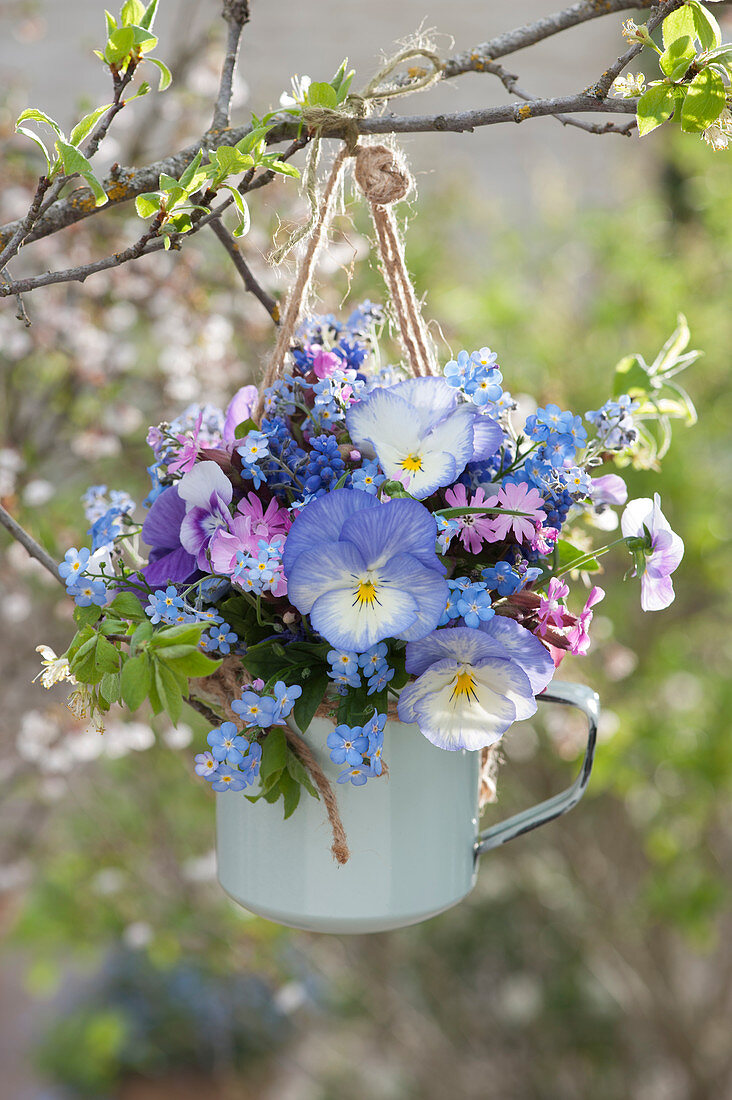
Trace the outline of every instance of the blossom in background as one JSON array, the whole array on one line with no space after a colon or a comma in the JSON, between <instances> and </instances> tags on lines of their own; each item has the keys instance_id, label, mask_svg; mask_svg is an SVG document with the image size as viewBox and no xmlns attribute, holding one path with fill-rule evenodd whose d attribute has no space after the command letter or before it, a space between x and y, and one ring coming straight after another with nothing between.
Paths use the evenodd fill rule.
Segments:
<instances>
[{"instance_id":1,"label":"blossom in background","mask_svg":"<svg viewBox=\"0 0 732 1100\"><path fill-rule=\"evenodd\" d=\"M492 542L496 540L495 529L492 519L488 515L481 513L470 513L457 517L453 517L457 523L460 531L460 540L465 548L471 553L477 554L480 550L483 541ZM465 485L458 484L451 488L447 489L445 493L445 500L450 507L478 507L487 503L484 490L480 487L469 499Z\"/></svg>"},{"instance_id":2,"label":"blossom in background","mask_svg":"<svg viewBox=\"0 0 732 1100\"><path fill-rule=\"evenodd\" d=\"M538 631L540 635L545 636L549 625L561 628L565 624L566 608L564 601L569 594L569 587L557 577L550 579L546 595L541 597L538 612Z\"/></svg>"},{"instance_id":3,"label":"blossom in background","mask_svg":"<svg viewBox=\"0 0 732 1100\"><path fill-rule=\"evenodd\" d=\"M516 720L530 717L537 709L530 681L521 666L497 640L473 629L459 627L448 630L437 630L421 640L410 642L406 648L406 671L418 678L401 690L398 708L401 721L417 723L422 734L434 745L450 751L461 749L475 750L495 744Z\"/></svg>"},{"instance_id":4,"label":"blossom in background","mask_svg":"<svg viewBox=\"0 0 732 1100\"><path fill-rule=\"evenodd\" d=\"M605 592L600 586L594 586L591 590L583 610L580 614L575 625L567 633L566 638L569 644L570 651L575 655L585 655L589 649L590 641L589 629L593 616L592 608L604 598Z\"/></svg>"},{"instance_id":5,"label":"blossom in background","mask_svg":"<svg viewBox=\"0 0 732 1100\"><path fill-rule=\"evenodd\" d=\"M495 497L490 497L486 504L522 513L521 515L498 514L491 520L495 540L504 540L511 534L520 542L531 542L535 536L537 523L543 524L547 518L546 513L543 509L544 502L537 489L528 487L524 482L517 484L507 483L502 486Z\"/></svg>"},{"instance_id":6,"label":"blossom in background","mask_svg":"<svg viewBox=\"0 0 732 1100\"><path fill-rule=\"evenodd\" d=\"M336 648L361 652L387 637L410 639L424 636L438 624L447 596L444 568L435 554L436 522L427 509L415 500L399 499L380 504L367 494L352 490L337 490L308 505L294 522L285 546L284 563L290 600L301 613L309 615L312 626Z\"/></svg>"},{"instance_id":7,"label":"blossom in background","mask_svg":"<svg viewBox=\"0 0 732 1100\"><path fill-rule=\"evenodd\" d=\"M346 415L346 425L354 444L364 454L374 454L387 477L406 484L412 496L422 500L438 488L452 484L463 471L467 463L493 454L500 445L503 433L498 422L480 414L474 406L459 401L456 392L442 378L419 378L402 382L388 389L376 389L350 407Z\"/></svg>"},{"instance_id":8,"label":"blossom in background","mask_svg":"<svg viewBox=\"0 0 732 1100\"><path fill-rule=\"evenodd\" d=\"M655 494L653 499L641 498L630 502L625 509L621 518L621 529L624 537L644 540L643 548L636 550L636 573L641 579L641 606L644 611L662 610L671 604L675 597L671 576L683 558L684 544L681 538L673 532L661 510L659 494Z\"/></svg>"},{"instance_id":9,"label":"blossom in background","mask_svg":"<svg viewBox=\"0 0 732 1100\"><path fill-rule=\"evenodd\" d=\"M726 150L732 141L732 112L725 106L719 116L712 124L703 130L701 137L714 151L721 151Z\"/></svg>"}]
</instances>

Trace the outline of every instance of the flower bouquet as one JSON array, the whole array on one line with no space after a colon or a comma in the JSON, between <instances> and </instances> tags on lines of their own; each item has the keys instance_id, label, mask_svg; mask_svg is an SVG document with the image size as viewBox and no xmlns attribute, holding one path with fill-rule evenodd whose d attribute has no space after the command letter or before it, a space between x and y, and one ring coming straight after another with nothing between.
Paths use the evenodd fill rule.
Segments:
<instances>
[{"instance_id":1,"label":"flower bouquet","mask_svg":"<svg viewBox=\"0 0 732 1100\"><path fill-rule=\"evenodd\" d=\"M152 486L142 524L128 495L95 485L84 496L92 547L68 550L59 569L76 604L77 635L62 658L44 650L43 682L72 681L71 705L103 729L104 715L117 701L135 711L144 701L176 722L186 701L211 723L194 771L218 793L220 881L247 908L287 923L328 931L365 931L407 924L444 909L468 892L474 879L475 855L568 809L581 795L591 762L567 794L476 839L479 777L483 799L494 794L495 749L514 722L531 718L541 698L582 706L594 731L596 696L580 686L551 684L564 656L587 653L593 610L605 592L589 580L612 545L629 551L644 610L660 610L674 599L671 575L681 561L683 544L664 518L658 497L630 502L620 475L600 472L618 461L654 466L669 440L668 416L694 411L673 377L693 359L684 322L651 366L636 356L619 364L617 396L583 418L553 405L528 410L505 390L496 354L485 347L447 362L442 375L407 378L396 368L378 365L379 308L366 301L343 324L332 317L312 317L300 326L283 374L260 395L253 385L239 390L225 411L206 405L189 407L177 420L149 429ZM593 549L592 536L618 525L614 507L622 505L621 535Z\"/></svg>"}]
</instances>

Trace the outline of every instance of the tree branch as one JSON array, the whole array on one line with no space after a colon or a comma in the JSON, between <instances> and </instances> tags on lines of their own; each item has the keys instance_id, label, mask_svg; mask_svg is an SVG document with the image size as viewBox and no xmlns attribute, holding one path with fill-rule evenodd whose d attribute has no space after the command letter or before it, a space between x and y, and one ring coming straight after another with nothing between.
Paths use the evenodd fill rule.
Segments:
<instances>
[{"instance_id":1,"label":"tree branch","mask_svg":"<svg viewBox=\"0 0 732 1100\"><path fill-rule=\"evenodd\" d=\"M210 221L210 227L222 244L231 258L246 288L250 292L260 301L275 324L279 324L279 306L276 300L265 291L258 283L242 255L237 242L218 217Z\"/></svg>"},{"instance_id":2,"label":"tree branch","mask_svg":"<svg viewBox=\"0 0 732 1100\"><path fill-rule=\"evenodd\" d=\"M519 51L562 31L587 21L620 11L651 7L656 0L581 0L564 10L500 35L468 51L458 54L447 60L443 72L443 78L448 79L470 72L487 72L486 63L497 58Z\"/></svg>"},{"instance_id":3,"label":"tree branch","mask_svg":"<svg viewBox=\"0 0 732 1100\"><path fill-rule=\"evenodd\" d=\"M224 0L222 16L227 24L227 48L222 68L219 89L210 130L222 130L229 126L234 75L237 63L242 32L250 17L249 0Z\"/></svg>"},{"instance_id":4,"label":"tree branch","mask_svg":"<svg viewBox=\"0 0 732 1100\"><path fill-rule=\"evenodd\" d=\"M22 528L0 504L0 524L5 527L16 541L23 545L27 552L49 571L57 582L63 583L58 570L58 565L42 546L34 540L32 536Z\"/></svg>"},{"instance_id":5,"label":"tree branch","mask_svg":"<svg viewBox=\"0 0 732 1100\"><path fill-rule=\"evenodd\" d=\"M39 216L42 201L50 185L50 181L47 176L43 176L39 179L31 205L26 215L15 223L11 223L12 230L7 242L0 252L0 271L15 256ZM5 234L0 237L1 242Z\"/></svg>"}]
</instances>

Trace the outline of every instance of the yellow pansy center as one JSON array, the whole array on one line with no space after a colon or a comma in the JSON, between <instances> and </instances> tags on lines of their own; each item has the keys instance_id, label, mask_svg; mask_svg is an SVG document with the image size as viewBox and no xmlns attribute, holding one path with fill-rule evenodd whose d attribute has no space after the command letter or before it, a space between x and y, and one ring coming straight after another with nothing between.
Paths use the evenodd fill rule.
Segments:
<instances>
[{"instance_id":1,"label":"yellow pansy center","mask_svg":"<svg viewBox=\"0 0 732 1100\"><path fill-rule=\"evenodd\" d=\"M354 590L354 599L353 606L358 606L360 610L365 606L371 608L378 602L377 595L377 587L371 579L362 579L357 584Z\"/></svg>"},{"instance_id":2,"label":"yellow pansy center","mask_svg":"<svg viewBox=\"0 0 732 1100\"><path fill-rule=\"evenodd\" d=\"M422 471L422 459L420 455L412 453L405 457L400 464L404 471L411 473Z\"/></svg>"},{"instance_id":3,"label":"yellow pansy center","mask_svg":"<svg viewBox=\"0 0 732 1100\"><path fill-rule=\"evenodd\" d=\"M463 666L457 672L451 697L451 701L458 703L464 700L472 700L477 701L477 694L474 689L475 679L470 670Z\"/></svg>"}]
</instances>

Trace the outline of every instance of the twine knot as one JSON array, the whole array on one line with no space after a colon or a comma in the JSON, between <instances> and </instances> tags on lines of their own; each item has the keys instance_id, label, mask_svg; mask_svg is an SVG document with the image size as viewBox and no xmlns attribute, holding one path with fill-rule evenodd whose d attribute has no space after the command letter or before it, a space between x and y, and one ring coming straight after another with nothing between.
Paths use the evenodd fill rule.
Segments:
<instances>
[{"instance_id":1,"label":"twine knot","mask_svg":"<svg viewBox=\"0 0 732 1100\"><path fill-rule=\"evenodd\" d=\"M355 177L361 189L369 202L380 206L389 205L403 199L413 187L414 181L402 157L393 149L380 144L362 146L357 150L355 162Z\"/></svg>"}]
</instances>

